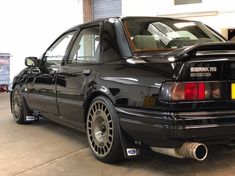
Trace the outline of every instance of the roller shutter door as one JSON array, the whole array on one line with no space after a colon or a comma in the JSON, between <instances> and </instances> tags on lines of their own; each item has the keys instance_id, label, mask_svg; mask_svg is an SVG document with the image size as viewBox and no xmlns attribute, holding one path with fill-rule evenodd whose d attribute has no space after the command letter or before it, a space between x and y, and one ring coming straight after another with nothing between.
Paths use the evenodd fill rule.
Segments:
<instances>
[{"instance_id":1,"label":"roller shutter door","mask_svg":"<svg viewBox=\"0 0 235 176\"><path fill-rule=\"evenodd\" d=\"M122 12L121 8L122 6L121 0L93 0L93 18L95 19L107 17L121 16Z\"/></svg>"}]
</instances>

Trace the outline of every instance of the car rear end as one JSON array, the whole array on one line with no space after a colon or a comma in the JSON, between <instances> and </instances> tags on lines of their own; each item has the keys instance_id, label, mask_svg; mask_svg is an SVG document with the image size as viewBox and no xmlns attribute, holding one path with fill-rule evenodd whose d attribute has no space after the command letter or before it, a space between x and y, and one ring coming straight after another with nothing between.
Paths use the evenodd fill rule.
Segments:
<instances>
[{"instance_id":1,"label":"car rear end","mask_svg":"<svg viewBox=\"0 0 235 176\"><path fill-rule=\"evenodd\" d=\"M199 25L195 22L153 18L142 20L136 19L135 23L130 19L124 20L124 28L127 32L127 37L135 55L143 64L155 59L159 63L161 59L165 59L167 64L171 64L174 73L171 78L165 80L161 83L159 95L157 95L155 105L159 107L150 109L144 108L117 108L121 122L122 128L137 141L142 142L152 147L169 148L177 148L181 147L188 142L195 142L208 145L212 144L229 143L234 142L235 138L235 44L230 42L226 42L221 36L200 23ZM145 37L146 34L156 39L156 43L151 39L152 44L150 44L150 40ZM137 30L138 26L145 29L145 35ZM138 44L139 39L143 43ZM143 21L148 21L145 25ZM157 43L156 47L152 47Z\"/></svg>"},{"instance_id":2,"label":"car rear end","mask_svg":"<svg viewBox=\"0 0 235 176\"><path fill-rule=\"evenodd\" d=\"M235 135L234 126L235 128L235 96L234 98L235 90L235 81L234 68L235 60L234 53L235 43L219 43L213 44L209 43L207 44L202 44L194 47L184 53L187 57L179 59L183 64L180 72L175 80L165 81L162 85L160 99L163 103L169 103L171 106L171 111L176 119L174 120L177 137L185 140L202 141L206 143L216 143L233 142Z\"/></svg>"}]
</instances>

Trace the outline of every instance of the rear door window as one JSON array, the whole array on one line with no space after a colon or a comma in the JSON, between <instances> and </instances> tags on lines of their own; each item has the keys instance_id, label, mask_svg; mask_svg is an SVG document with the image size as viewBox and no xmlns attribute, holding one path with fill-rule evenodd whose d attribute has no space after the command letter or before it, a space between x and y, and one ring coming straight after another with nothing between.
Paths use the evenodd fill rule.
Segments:
<instances>
[{"instance_id":1,"label":"rear door window","mask_svg":"<svg viewBox=\"0 0 235 176\"><path fill-rule=\"evenodd\" d=\"M85 28L81 30L81 31L77 37L73 46L70 53L68 61L69 64L74 63L94 63L99 61L100 49L100 26L94 26L86 28Z\"/></svg>"}]
</instances>

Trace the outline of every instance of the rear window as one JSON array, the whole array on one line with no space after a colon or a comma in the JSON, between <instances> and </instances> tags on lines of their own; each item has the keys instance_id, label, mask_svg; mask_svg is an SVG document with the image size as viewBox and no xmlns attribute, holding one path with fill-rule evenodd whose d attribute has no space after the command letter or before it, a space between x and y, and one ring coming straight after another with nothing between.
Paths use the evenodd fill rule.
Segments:
<instances>
[{"instance_id":1,"label":"rear window","mask_svg":"<svg viewBox=\"0 0 235 176\"><path fill-rule=\"evenodd\" d=\"M163 50L174 50L174 49L187 47L198 43L213 42L219 42L224 41L220 36L211 30L203 24L199 22L190 21L173 19L163 18L159 18L127 18L123 19L124 27L128 37L128 39L134 51L140 51Z\"/></svg>"}]
</instances>

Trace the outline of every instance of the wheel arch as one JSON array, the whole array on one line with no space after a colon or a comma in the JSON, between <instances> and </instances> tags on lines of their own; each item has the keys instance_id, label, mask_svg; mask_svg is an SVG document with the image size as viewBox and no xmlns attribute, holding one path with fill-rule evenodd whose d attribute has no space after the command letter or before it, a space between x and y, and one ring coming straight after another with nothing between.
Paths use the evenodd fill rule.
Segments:
<instances>
[{"instance_id":1,"label":"wheel arch","mask_svg":"<svg viewBox=\"0 0 235 176\"><path fill-rule=\"evenodd\" d=\"M95 90L97 91L94 91L87 96L86 100L85 100L83 105L84 109L84 115L83 115L84 117L83 122L85 122L86 124L87 115L89 108L89 107L91 103L95 98L99 96L103 96L107 98L111 101L113 105L115 104L113 99L108 95L101 91Z\"/></svg>"}]
</instances>

